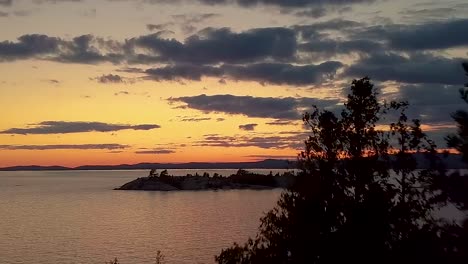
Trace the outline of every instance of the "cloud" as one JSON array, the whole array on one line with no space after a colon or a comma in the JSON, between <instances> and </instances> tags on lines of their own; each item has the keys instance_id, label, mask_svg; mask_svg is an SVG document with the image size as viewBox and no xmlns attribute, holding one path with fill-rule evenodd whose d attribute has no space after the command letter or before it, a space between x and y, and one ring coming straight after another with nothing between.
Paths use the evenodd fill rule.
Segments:
<instances>
[{"instance_id":1,"label":"cloud","mask_svg":"<svg viewBox=\"0 0 468 264\"><path fill-rule=\"evenodd\" d=\"M26 58L34 57L39 55L43 55L52 54L58 52L61 41L60 39L46 36L46 35L33 34L31 35L24 35L18 38L18 42L14 42L6 41L0 42L0 60L10 60Z\"/></svg>"},{"instance_id":2,"label":"cloud","mask_svg":"<svg viewBox=\"0 0 468 264\"><path fill-rule=\"evenodd\" d=\"M128 145L114 144L81 144L77 145L0 145L0 149L5 150L65 150L69 149L84 150L111 150L124 149L129 147Z\"/></svg>"},{"instance_id":3,"label":"cloud","mask_svg":"<svg viewBox=\"0 0 468 264\"><path fill-rule=\"evenodd\" d=\"M195 142L192 146L215 147L256 147L264 149L299 149L303 148L303 142L307 135L306 133L300 133L283 136L270 136L266 134L259 136L247 136L239 135L231 136L211 135L207 135L201 140Z\"/></svg>"},{"instance_id":4,"label":"cloud","mask_svg":"<svg viewBox=\"0 0 468 264\"><path fill-rule=\"evenodd\" d=\"M308 40L319 38L323 38L324 36L322 32L333 31L337 31L339 32L345 30L349 30L353 29L356 30L365 26L365 24L358 22L350 20L337 19L329 20L306 25L295 25L291 27L294 31L298 33L301 39Z\"/></svg>"},{"instance_id":5,"label":"cloud","mask_svg":"<svg viewBox=\"0 0 468 264\"><path fill-rule=\"evenodd\" d=\"M32 2L36 2L34 3L39 4L50 3L54 4L70 2L83 2L83 0L35 0Z\"/></svg>"},{"instance_id":6,"label":"cloud","mask_svg":"<svg viewBox=\"0 0 468 264\"><path fill-rule=\"evenodd\" d=\"M402 100L406 100L410 103L410 107L408 109L408 116L420 119L425 124L432 125L445 122L452 122L450 114L460 109L466 109L466 104L460 97L459 90L462 85L451 85L429 84L412 84L408 85L401 85L396 97Z\"/></svg>"},{"instance_id":7,"label":"cloud","mask_svg":"<svg viewBox=\"0 0 468 264\"><path fill-rule=\"evenodd\" d=\"M228 63L242 63L267 59L269 58L279 60L290 59L294 57L297 45L295 33L292 29L277 27L279 28L261 28L248 30L240 33L233 32L228 28L207 28L201 31L197 34L189 37L183 42L173 39L163 39L158 33L138 37L127 40L127 45L145 49L148 53L144 53L134 54L135 59L139 61L173 62L199 64Z\"/></svg>"},{"instance_id":8,"label":"cloud","mask_svg":"<svg viewBox=\"0 0 468 264\"><path fill-rule=\"evenodd\" d=\"M227 75L236 80L250 80L260 82L283 85L283 84L292 85L298 85L316 84L333 77L338 69L342 67L342 63L335 61L330 61L315 65L300 65L298 66L290 64L274 63L262 63L246 65L245 66L229 65L224 66Z\"/></svg>"},{"instance_id":9,"label":"cloud","mask_svg":"<svg viewBox=\"0 0 468 264\"><path fill-rule=\"evenodd\" d=\"M146 27L148 30L153 31L161 31L166 30L170 27L174 25L176 23L170 22L166 23L160 24L147 24Z\"/></svg>"},{"instance_id":10,"label":"cloud","mask_svg":"<svg viewBox=\"0 0 468 264\"><path fill-rule=\"evenodd\" d=\"M92 78L100 83L106 84L107 83L125 83L125 82L124 78L119 75L109 74L105 75L104 75L94 78Z\"/></svg>"},{"instance_id":11,"label":"cloud","mask_svg":"<svg viewBox=\"0 0 468 264\"><path fill-rule=\"evenodd\" d=\"M235 3L240 6L246 7L250 7L260 5L264 5L275 6L285 8L300 8L314 6L335 5L337 6L342 5L346 5L364 3L371 3L376 1L374 0L345 0L347 1L339 0L329 0L325 1L321 0L268 0L198 0L199 2L210 5L230 4Z\"/></svg>"},{"instance_id":12,"label":"cloud","mask_svg":"<svg viewBox=\"0 0 468 264\"><path fill-rule=\"evenodd\" d=\"M258 124L257 124L247 124L243 125L239 125L239 129L241 130L248 131L254 131L257 125L258 127Z\"/></svg>"},{"instance_id":13,"label":"cloud","mask_svg":"<svg viewBox=\"0 0 468 264\"><path fill-rule=\"evenodd\" d=\"M205 66L201 65L185 64L181 64L175 65L166 66L158 68L154 68L145 70L145 72L149 78L159 81L164 81L168 80L170 81L186 79L187 80L193 80L200 81L203 76L215 77L216 76L221 76L224 74L222 69L219 67Z\"/></svg>"},{"instance_id":14,"label":"cloud","mask_svg":"<svg viewBox=\"0 0 468 264\"><path fill-rule=\"evenodd\" d=\"M274 159L280 159L293 160L297 159L297 156L291 155L248 155L243 157L252 158L253 158L257 160Z\"/></svg>"},{"instance_id":15,"label":"cloud","mask_svg":"<svg viewBox=\"0 0 468 264\"><path fill-rule=\"evenodd\" d=\"M80 63L91 64L105 62L120 63L124 58L123 54L118 53L122 47L117 42L95 37L91 35L84 35L76 37L71 40L65 40L60 38L37 34L22 35L16 42L8 41L0 42L0 61L8 61L22 59L30 59L34 58L69 63Z\"/></svg>"},{"instance_id":16,"label":"cloud","mask_svg":"<svg viewBox=\"0 0 468 264\"><path fill-rule=\"evenodd\" d=\"M270 122L266 122L265 124L269 125L278 126L295 125L296 125L296 121L288 120L277 120Z\"/></svg>"},{"instance_id":17,"label":"cloud","mask_svg":"<svg viewBox=\"0 0 468 264\"><path fill-rule=\"evenodd\" d=\"M300 86L298 85L316 84L333 77L338 69L343 66L340 62L335 61L331 61L316 65L297 65L278 63L262 63L242 65L223 65L215 67L211 66L195 65L190 64L174 65L157 68L149 69L145 71L151 79L159 81L170 80L170 81L186 79L200 81L203 76L210 77L229 78L234 80L253 81L264 83L283 85L283 84Z\"/></svg>"},{"instance_id":18,"label":"cloud","mask_svg":"<svg viewBox=\"0 0 468 264\"><path fill-rule=\"evenodd\" d=\"M323 58L327 58L342 54L356 53L365 54L382 50L383 46L379 43L371 40L359 39L361 40L351 40L341 41L330 39L318 39L316 40L312 40L301 44L298 48L302 51L316 54L316 57Z\"/></svg>"},{"instance_id":19,"label":"cloud","mask_svg":"<svg viewBox=\"0 0 468 264\"><path fill-rule=\"evenodd\" d=\"M465 30L468 26L468 19L454 19L452 20L447 20L421 23L413 25L401 25L395 24L379 26L374 26L362 29L355 30L348 32L352 35L362 37L369 39L379 39L387 42L390 48L396 50L410 51L427 50L438 50L450 48L463 47L468 46L468 37Z\"/></svg>"},{"instance_id":20,"label":"cloud","mask_svg":"<svg viewBox=\"0 0 468 264\"><path fill-rule=\"evenodd\" d=\"M152 150L144 150L136 151L135 154L154 154L158 155L169 154L176 153L176 151L168 149L156 149Z\"/></svg>"},{"instance_id":21,"label":"cloud","mask_svg":"<svg viewBox=\"0 0 468 264\"><path fill-rule=\"evenodd\" d=\"M179 121L186 122L195 122L208 121L212 119L210 118L184 118Z\"/></svg>"},{"instance_id":22,"label":"cloud","mask_svg":"<svg viewBox=\"0 0 468 264\"><path fill-rule=\"evenodd\" d=\"M335 107L339 100L331 99L299 98L285 97L287 98L259 97L226 95L216 95L210 96L203 94L202 95L173 98L167 100L172 103L184 103L186 107L209 113L212 112L216 113L237 114L253 117L281 119L299 120L304 111L314 105L331 108Z\"/></svg>"},{"instance_id":23,"label":"cloud","mask_svg":"<svg viewBox=\"0 0 468 264\"><path fill-rule=\"evenodd\" d=\"M50 79L48 80L44 80L47 82L51 84L60 84L60 81L59 81L55 79Z\"/></svg>"},{"instance_id":24,"label":"cloud","mask_svg":"<svg viewBox=\"0 0 468 264\"><path fill-rule=\"evenodd\" d=\"M464 83L463 71L461 67L463 59L459 58L450 58L440 57L428 54L419 54L402 55L392 52L385 53L374 53L367 56L356 62L345 70L345 76L357 77L370 76L375 80L382 81L394 81L413 84L422 83L453 84L455 85Z\"/></svg>"},{"instance_id":25,"label":"cloud","mask_svg":"<svg viewBox=\"0 0 468 264\"><path fill-rule=\"evenodd\" d=\"M123 95L127 95L131 94L127 91L120 91L113 94L116 96Z\"/></svg>"},{"instance_id":26,"label":"cloud","mask_svg":"<svg viewBox=\"0 0 468 264\"><path fill-rule=\"evenodd\" d=\"M392 48L403 50L419 50L442 49L465 46L468 46L468 36L466 33L466 28L468 28L468 19L463 19L459 20L456 20L444 22L432 23L426 23L422 25L408 26L403 28L397 32L390 31L388 37Z\"/></svg>"},{"instance_id":27,"label":"cloud","mask_svg":"<svg viewBox=\"0 0 468 264\"><path fill-rule=\"evenodd\" d=\"M251 8L257 6L270 6L277 7L283 9L287 8L289 9L294 8L298 9L308 7L333 6L348 6L354 4L368 3L372 3L377 0L326 0L328 1L320 0L195 0L197 2L203 4L212 6L217 5L235 5L241 7L247 8ZM140 3L154 4L158 4L162 3L166 4L171 3L171 4L192 3L193 5L194 0L176 0L171 1L167 0L139 0ZM107 0L110 1L131 1L129 0Z\"/></svg>"},{"instance_id":28,"label":"cloud","mask_svg":"<svg viewBox=\"0 0 468 264\"><path fill-rule=\"evenodd\" d=\"M105 63L124 64L126 68L120 71L143 74L145 78L160 81L198 81L205 77L217 78L223 84L228 80L257 82L263 84L300 86L321 84L334 78L337 73L345 72L340 77L360 77L368 75L379 81L395 81L405 83L430 83L453 84L458 83L462 77L458 68L461 58L450 58L448 53L443 54L438 51L448 48L464 47L468 45L468 38L462 29L468 26L468 19L462 19L420 23L413 25L402 25L390 24L374 26L359 22L340 19L335 19L311 24L281 27L258 28L237 32L227 28L206 28L182 40L164 37L160 32L153 34L139 36L121 41L116 41L88 35L67 39L38 34L23 35L14 41L7 40L0 42L0 61L10 61L22 59L35 59L56 61L64 63L77 63L92 64ZM186 14L176 18L197 21L217 17L213 12L205 14ZM103 83L122 83L127 80L119 75L108 74L95 78ZM350 67L331 59L336 56L353 54ZM159 65L153 68L143 69L145 65ZM141 69L132 66L137 63Z\"/></svg>"},{"instance_id":29,"label":"cloud","mask_svg":"<svg viewBox=\"0 0 468 264\"><path fill-rule=\"evenodd\" d=\"M196 26L197 24L202 23L213 18L220 17L220 15L219 14L211 13L207 13L199 14L193 13L191 14L185 14L173 15L172 17L180 26L183 32L187 34L195 31L197 27Z\"/></svg>"},{"instance_id":30,"label":"cloud","mask_svg":"<svg viewBox=\"0 0 468 264\"><path fill-rule=\"evenodd\" d=\"M160 128L160 126L151 124L133 125L115 124L111 124L99 122L79 122L57 121L45 121L35 124L31 125L25 128L11 128L6 130L0 131L0 134L19 134L23 135L32 134L64 134L71 133L94 132L110 132L122 130L150 130Z\"/></svg>"},{"instance_id":31,"label":"cloud","mask_svg":"<svg viewBox=\"0 0 468 264\"><path fill-rule=\"evenodd\" d=\"M0 6L11 6L13 2L13 0L0 0Z\"/></svg>"},{"instance_id":32,"label":"cloud","mask_svg":"<svg viewBox=\"0 0 468 264\"><path fill-rule=\"evenodd\" d=\"M79 63L92 64L106 62L119 63L124 59L124 55L120 54L121 48L120 44L114 41L109 41L88 34L76 37L71 41L62 41L62 51L53 59L62 62L66 62Z\"/></svg>"},{"instance_id":33,"label":"cloud","mask_svg":"<svg viewBox=\"0 0 468 264\"><path fill-rule=\"evenodd\" d=\"M413 21L426 21L430 19L433 20L439 20L443 19L445 20L449 18L454 18L458 10L456 9L458 8L450 7L441 7L437 8L424 8L422 9L418 8L406 9L402 11L398 12L404 17L402 18Z\"/></svg>"}]
</instances>

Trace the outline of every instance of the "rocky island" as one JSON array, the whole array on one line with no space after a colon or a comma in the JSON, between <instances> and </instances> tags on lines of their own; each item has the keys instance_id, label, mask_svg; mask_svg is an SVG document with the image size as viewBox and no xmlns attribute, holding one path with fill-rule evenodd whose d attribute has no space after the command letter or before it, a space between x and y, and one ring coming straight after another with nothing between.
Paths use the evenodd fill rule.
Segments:
<instances>
[{"instance_id":1,"label":"rocky island","mask_svg":"<svg viewBox=\"0 0 468 264\"><path fill-rule=\"evenodd\" d=\"M169 191L192 190L217 190L240 189L262 189L287 188L293 184L295 177L294 172L286 172L280 175L279 173L275 175L271 173L266 175L249 172L241 169L236 173L226 177L215 174L211 177L208 173L182 176L169 176L166 169L159 174L152 170L149 176L138 178L123 185L115 190L131 190L154 191Z\"/></svg>"}]
</instances>

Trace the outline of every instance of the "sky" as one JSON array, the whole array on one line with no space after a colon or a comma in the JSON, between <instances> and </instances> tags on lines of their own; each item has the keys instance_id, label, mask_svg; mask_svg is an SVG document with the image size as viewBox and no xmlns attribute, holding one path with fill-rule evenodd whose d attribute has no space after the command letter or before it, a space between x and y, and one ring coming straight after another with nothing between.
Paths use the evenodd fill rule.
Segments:
<instances>
[{"instance_id":1,"label":"sky","mask_svg":"<svg viewBox=\"0 0 468 264\"><path fill-rule=\"evenodd\" d=\"M308 134L300 116L313 105L334 111L343 105L352 79L369 76L379 91L381 100L406 100L410 102L409 117L420 119L426 132L441 148L445 147L444 136L456 130L449 113L466 108L457 91L468 81L460 64L468 59L468 3L463 0L346 0L74 0L0 0L0 167L19 165L52 165L75 166L87 164L130 164L142 162L207 162L254 161L269 158L295 158Z\"/></svg>"}]
</instances>

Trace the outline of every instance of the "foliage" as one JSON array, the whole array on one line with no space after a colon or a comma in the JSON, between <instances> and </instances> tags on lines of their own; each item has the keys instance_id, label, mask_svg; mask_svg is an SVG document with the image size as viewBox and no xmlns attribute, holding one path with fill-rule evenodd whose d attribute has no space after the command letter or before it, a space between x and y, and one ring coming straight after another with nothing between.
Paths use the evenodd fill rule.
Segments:
<instances>
[{"instance_id":1,"label":"foliage","mask_svg":"<svg viewBox=\"0 0 468 264\"><path fill-rule=\"evenodd\" d=\"M468 162L468 112L464 110L459 110L454 113L452 113L452 117L458 125L458 129L457 134L452 134L446 137L448 147L457 149L463 156L464 160ZM466 83L464 88L460 89L460 94L462 99L468 104L468 83ZM468 63L463 63L463 67L467 76L468 76Z\"/></svg>"},{"instance_id":2,"label":"foliage","mask_svg":"<svg viewBox=\"0 0 468 264\"><path fill-rule=\"evenodd\" d=\"M458 252L456 232L451 231L453 226L444 225L432 217L433 210L445 201L437 190L436 184L443 170L436 170L438 164L435 158L435 145L422 131L418 120L409 121L405 113L408 104L404 102L379 103L376 92L368 77L352 81L351 90L341 116L336 116L333 112L317 109L304 115L303 120L311 129L310 135L305 142L305 150L298 156L302 172L298 177L295 185L283 193L276 207L262 217L258 235L243 245L236 244L222 251L215 259L219 263L400 263L454 263L463 260L463 256ZM432 169L416 171L415 151L425 153L429 158ZM392 123L387 131L376 129L390 116L389 111L400 113L396 121Z\"/></svg>"}]
</instances>

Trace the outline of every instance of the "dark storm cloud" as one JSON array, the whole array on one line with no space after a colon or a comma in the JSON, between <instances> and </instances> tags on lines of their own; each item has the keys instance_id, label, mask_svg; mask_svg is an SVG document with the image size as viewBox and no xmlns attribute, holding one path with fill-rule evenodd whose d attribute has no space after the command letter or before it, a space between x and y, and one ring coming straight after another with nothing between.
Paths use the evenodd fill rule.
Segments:
<instances>
[{"instance_id":1,"label":"dark storm cloud","mask_svg":"<svg viewBox=\"0 0 468 264\"><path fill-rule=\"evenodd\" d=\"M464 59L439 57L428 54L413 54L408 56L404 56L397 53L388 52L390 53L375 53L356 62L345 70L345 76L357 77L370 76L375 80L382 81L394 81L406 83L427 83L450 84L461 84L465 81L461 64Z\"/></svg>"},{"instance_id":2,"label":"dark storm cloud","mask_svg":"<svg viewBox=\"0 0 468 264\"><path fill-rule=\"evenodd\" d=\"M133 125L115 124L111 124L99 122L79 122L57 121L45 121L37 124L31 125L25 128L11 128L6 130L0 131L0 134L19 134L23 135L32 134L63 134L70 133L93 132L110 132L122 130L150 130L160 128L160 126L152 124Z\"/></svg>"},{"instance_id":3,"label":"dark storm cloud","mask_svg":"<svg viewBox=\"0 0 468 264\"><path fill-rule=\"evenodd\" d=\"M259 125L257 124L246 124L244 125L239 125L239 129L241 130L248 131L254 131L257 126Z\"/></svg>"},{"instance_id":4,"label":"dark storm cloud","mask_svg":"<svg viewBox=\"0 0 468 264\"><path fill-rule=\"evenodd\" d=\"M281 63L262 63L242 65L222 65L217 67L187 64L168 66L145 70L150 78L160 81L167 80L181 80L183 79L200 81L202 77L213 77L228 78L236 80L255 81L262 83L276 84L281 85L285 84L290 85L299 85L316 84L328 79L331 79L342 65L340 62L331 61L316 65L296 65Z\"/></svg>"},{"instance_id":5,"label":"dark storm cloud","mask_svg":"<svg viewBox=\"0 0 468 264\"><path fill-rule=\"evenodd\" d=\"M136 59L144 59L163 62L175 62L204 64L221 63L240 63L266 59L269 58L279 60L292 59L295 55L297 43L295 33L291 28L267 28L253 29L239 33L236 33L227 28L213 29L215 28L208 28L201 31L196 35L192 35L183 42L180 42L174 39L164 39L158 34L153 34L142 36L128 40L126 45L146 49L151 54L135 54Z\"/></svg>"},{"instance_id":6,"label":"dark storm cloud","mask_svg":"<svg viewBox=\"0 0 468 264\"><path fill-rule=\"evenodd\" d=\"M85 150L109 150L124 149L129 147L128 145L114 144L81 144L77 145L0 145L0 149L5 150L62 150L66 149Z\"/></svg>"},{"instance_id":7,"label":"dark storm cloud","mask_svg":"<svg viewBox=\"0 0 468 264\"><path fill-rule=\"evenodd\" d=\"M94 78L96 80L100 83L125 83L124 78L118 75L110 74L106 74L108 75L104 75Z\"/></svg>"},{"instance_id":8,"label":"dark storm cloud","mask_svg":"<svg viewBox=\"0 0 468 264\"><path fill-rule=\"evenodd\" d=\"M335 107L339 100L325 100L310 98L294 98L290 97L284 98L260 97L225 95L217 95L209 96L202 94L203 95L174 98L168 98L169 102L174 103L185 103L186 107L206 112L213 112L231 114L239 114L251 117L299 120L304 110L314 105L317 105L321 107Z\"/></svg>"}]
</instances>

